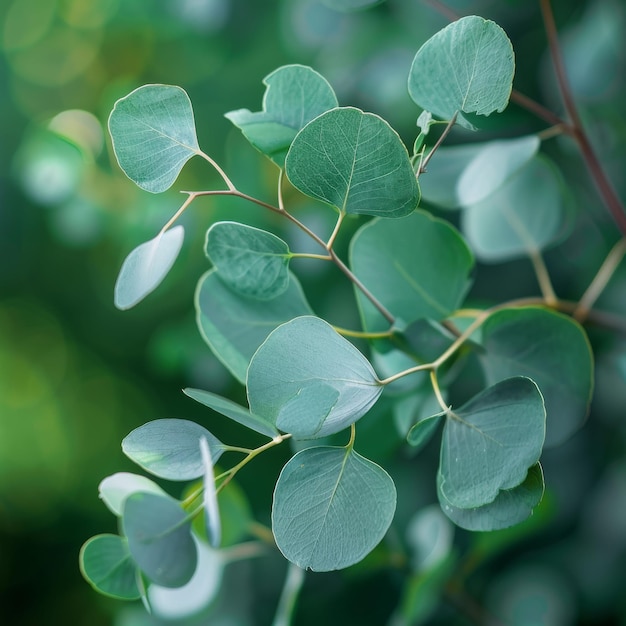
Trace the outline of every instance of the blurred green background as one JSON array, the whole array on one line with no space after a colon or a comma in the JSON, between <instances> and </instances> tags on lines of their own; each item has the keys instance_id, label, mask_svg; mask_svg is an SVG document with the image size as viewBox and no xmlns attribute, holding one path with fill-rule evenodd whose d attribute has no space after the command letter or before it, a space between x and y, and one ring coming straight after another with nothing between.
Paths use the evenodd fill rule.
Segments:
<instances>
[{"instance_id":1,"label":"blurred green background","mask_svg":"<svg viewBox=\"0 0 626 626\"><path fill-rule=\"evenodd\" d=\"M314 0L2 0L0 14L0 623L22 626L140 624L137 617L116 617L122 605L98 596L80 577L77 559L81 543L98 532L116 532L115 521L97 498L97 484L108 473L134 469L121 453L120 440L133 428L155 417L184 417L206 422L206 413L179 392L186 385L238 396L241 392L199 337L194 321L193 290L207 263L201 250L205 231L213 220L230 214L258 225L270 219L254 208L223 200L198 201L184 218L187 235L184 251L163 286L132 311L118 312L113 305L113 285L123 258L135 246L153 236L182 202L176 190L155 197L136 188L116 166L105 124L114 101L145 82L182 85L193 101L200 144L247 193L273 200L276 172L250 148L222 114L236 108L260 109L264 76L284 63L309 63L331 82L341 102L382 114L410 145L418 113L404 87L411 61L419 46L448 21L426 1L391 0L367 12L340 14ZM626 624L626 608L621 589L626 568L626 481L624 449L626 392L625 343L601 332L595 337L600 376L592 426L546 459L546 477L557 514L537 541L489 566L477 587L488 603L523 602L524 594L551 588L545 621L521 621L530 624ZM575 92L604 162L624 197L625 101L624 4L619 1L554 1ZM569 143L554 146L582 215L572 238L549 257L559 295L578 297L616 237ZM545 39L536 2L483 0L446 3L464 14L476 14L496 20L512 38L517 56L516 88L558 109L559 105L545 55ZM363 600L363 615L335 623L378 624L397 598L398 589L388 582L355 583L346 594L330 574L332 593L316 596L319 582L311 581L298 623L330 623L323 616L353 595L368 598L370 583L386 599L379 615L374 600ZM316 310L336 323L356 321L350 290L319 267L302 278ZM528 263L481 269L474 297L503 298L537 290ZM513 105L483 136L530 132L544 125ZM220 182L206 164L193 160L173 189L211 189ZM241 477L255 507L267 511L274 468ZM602 300L605 308L623 313L626 303L623 275L619 273ZM270 623L271 607L258 609L258 624ZM220 422L211 428L220 437L229 428Z\"/></svg>"}]
</instances>

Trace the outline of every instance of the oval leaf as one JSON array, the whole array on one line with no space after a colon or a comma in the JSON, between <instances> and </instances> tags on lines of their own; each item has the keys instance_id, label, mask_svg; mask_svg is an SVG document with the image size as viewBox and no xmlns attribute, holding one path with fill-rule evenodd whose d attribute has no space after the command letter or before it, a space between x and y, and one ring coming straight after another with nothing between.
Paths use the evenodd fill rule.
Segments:
<instances>
[{"instance_id":1,"label":"oval leaf","mask_svg":"<svg viewBox=\"0 0 626 626\"><path fill-rule=\"evenodd\" d=\"M236 293L220 280L216 271L212 269L200 279L195 296L197 323L204 339L217 357L241 383L245 382L248 365L254 353L272 330L282 323L301 315L313 314L296 276L291 273L287 290L282 294L270 300L259 300Z\"/></svg>"},{"instance_id":2,"label":"oval leaf","mask_svg":"<svg viewBox=\"0 0 626 626\"><path fill-rule=\"evenodd\" d=\"M482 326L482 343L486 350L482 358L488 383L492 384L510 376L529 376L536 382L544 398L547 417L546 446L553 446L564 442L583 425L588 413L593 387L593 355L585 332L579 324L567 316L538 307L522 307L495 312Z\"/></svg>"},{"instance_id":3,"label":"oval leaf","mask_svg":"<svg viewBox=\"0 0 626 626\"><path fill-rule=\"evenodd\" d=\"M513 48L505 32L494 22L475 16L468 16L454 22L430 38L417 52L410 71L408 86L411 98L421 107L448 121L459 111L458 120L463 126L474 127L462 113L472 113L480 115L489 115L496 111L501 112L507 106L511 92L515 66Z\"/></svg>"},{"instance_id":4,"label":"oval leaf","mask_svg":"<svg viewBox=\"0 0 626 626\"><path fill-rule=\"evenodd\" d=\"M102 480L98 488L100 498L115 515L121 516L126 498L134 493L141 492L145 492L154 493L160 495L167 495L165 491L158 485L151 480L144 476L126 472L118 472Z\"/></svg>"},{"instance_id":5,"label":"oval leaf","mask_svg":"<svg viewBox=\"0 0 626 626\"><path fill-rule=\"evenodd\" d=\"M193 156L200 153L197 140L192 106L188 96L184 90L176 86L155 84L142 86L116 102L109 118L109 129L118 163L127 176L143 189L155 193L165 191L174 183L185 163Z\"/></svg>"},{"instance_id":6,"label":"oval leaf","mask_svg":"<svg viewBox=\"0 0 626 626\"><path fill-rule=\"evenodd\" d=\"M419 204L419 189L406 148L396 132L381 117L350 107L333 109L317 117L303 128L294 139L286 159L286 172L293 185L305 194L335 207L342 213L376 215L388 217L400 217L410 214Z\"/></svg>"},{"instance_id":7,"label":"oval leaf","mask_svg":"<svg viewBox=\"0 0 626 626\"><path fill-rule=\"evenodd\" d=\"M206 253L218 272L219 277L233 289L243 295L262 300L271 299L285 292L289 283L289 274L288 267L290 256L288 245L278 237L266 231L235 222L219 222L212 225L207 232Z\"/></svg>"},{"instance_id":8,"label":"oval leaf","mask_svg":"<svg viewBox=\"0 0 626 626\"><path fill-rule=\"evenodd\" d=\"M551 162L542 157L535 157L506 181L498 190L483 200L467 207L462 214L462 229L470 245L478 258L487 262L498 262L512 259L542 250L555 241L562 231L565 217L564 192L559 172Z\"/></svg>"},{"instance_id":9,"label":"oval leaf","mask_svg":"<svg viewBox=\"0 0 626 626\"><path fill-rule=\"evenodd\" d=\"M258 416L253 414L246 408L225 398L207 391L188 388L183 390L184 393L198 402L229 418L254 431L269 437L273 438L279 434L278 430L268 421Z\"/></svg>"},{"instance_id":10,"label":"oval leaf","mask_svg":"<svg viewBox=\"0 0 626 626\"><path fill-rule=\"evenodd\" d=\"M173 418L166 418L149 422L135 429L121 441L123 452L132 460L146 470L159 477L174 481L192 480L203 476L205 472L202 456L199 447L199 440L205 438L211 447L211 456L216 463L224 450L219 440L203 427L191 421Z\"/></svg>"},{"instance_id":11,"label":"oval leaf","mask_svg":"<svg viewBox=\"0 0 626 626\"><path fill-rule=\"evenodd\" d=\"M458 526L467 530L476 531L491 531L504 529L520 523L532 515L533 510L541 501L544 491L544 484L542 466L538 463L529 469L527 477L522 484L512 489L500 491L498 495L493 502L477 508L459 508L452 505L441 491L440 486L442 479L441 474L438 474L438 496L442 510Z\"/></svg>"},{"instance_id":12,"label":"oval leaf","mask_svg":"<svg viewBox=\"0 0 626 626\"><path fill-rule=\"evenodd\" d=\"M214 474L212 457L209 443L205 437L201 437L199 443L200 450L204 468L203 485L204 490L203 501L207 534L210 544L214 547L219 546L221 538L221 528Z\"/></svg>"},{"instance_id":13,"label":"oval leaf","mask_svg":"<svg viewBox=\"0 0 626 626\"><path fill-rule=\"evenodd\" d=\"M309 67L301 65L289 65L279 68L264 78L263 83L267 86L263 99L263 111L253 113L245 108L227 113L226 117L241 130L250 143L271 159L280 167L284 166L285 157L292 142L299 130L310 121L324 112L337 106L337 99L331 86L321 75Z\"/></svg>"},{"instance_id":14,"label":"oval leaf","mask_svg":"<svg viewBox=\"0 0 626 626\"><path fill-rule=\"evenodd\" d=\"M298 437L320 437L340 431L362 417L378 399L383 388L369 362L351 343L339 335L327 322L313 316L304 316L283 324L271 333L252 358L247 374L247 392L251 412L273 421L295 421L298 415L303 422L297 427ZM332 390L337 392L336 398Z\"/></svg>"},{"instance_id":15,"label":"oval leaf","mask_svg":"<svg viewBox=\"0 0 626 626\"><path fill-rule=\"evenodd\" d=\"M444 429L439 470L441 474L440 490L444 498L456 507L466 509L479 507L493 502L502 490L508 490L518 486L526 479L529 467L538 462L542 450L545 434L545 410L542 397L535 383L527 378L518 377L505 380L483 391L457 410L449 413Z\"/></svg>"},{"instance_id":16,"label":"oval leaf","mask_svg":"<svg viewBox=\"0 0 626 626\"><path fill-rule=\"evenodd\" d=\"M113 534L101 534L91 538L82 546L79 557L80 569L85 580L97 591L105 595L124 600L137 600L141 595L137 586L137 568L128 549L127 541L123 538Z\"/></svg>"},{"instance_id":17,"label":"oval leaf","mask_svg":"<svg viewBox=\"0 0 626 626\"><path fill-rule=\"evenodd\" d=\"M182 226L178 225L135 248L127 257L122 266L115 285L114 296L114 302L116 307L122 310L131 308L143 299L161 283L173 265L181 249L184 237L184 230Z\"/></svg>"},{"instance_id":18,"label":"oval leaf","mask_svg":"<svg viewBox=\"0 0 626 626\"><path fill-rule=\"evenodd\" d=\"M277 545L286 558L300 567L320 571L328 571L347 567L363 559L381 540L393 519L396 503L396 490L392 479L382 468L350 449L325 447L307 448L296 454L283 468L275 488L272 512L272 526Z\"/></svg>"},{"instance_id":19,"label":"oval leaf","mask_svg":"<svg viewBox=\"0 0 626 626\"><path fill-rule=\"evenodd\" d=\"M197 562L197 549L191 534L191 524L187 514L176 500L148 493L137 493L127 497L122 518L122 526L124 534L128 539L128 547L133 558L139 567L152 582L165 587L180 587L190 580L196 568Z\"/></svg>"},{"instance_id":20,"label":"oval leaf","mask_svg":"<svg viewBox=\"0 0 626 626\"><path fill-rule=\"evenodd\" d=\"M362 226L353 238L350 248L350 260L352 269L361 281L392 314L407 324L421 318L443 319L449 316L461 303L469 286L473 260L472 254L462 238L451 225L422 211L417 211L414 215L398 220L375 219ZM360 307L364 328L369 331L387 330L389 324L365 296L357 289L357 299Z\"/></svg>"}]
</instances>

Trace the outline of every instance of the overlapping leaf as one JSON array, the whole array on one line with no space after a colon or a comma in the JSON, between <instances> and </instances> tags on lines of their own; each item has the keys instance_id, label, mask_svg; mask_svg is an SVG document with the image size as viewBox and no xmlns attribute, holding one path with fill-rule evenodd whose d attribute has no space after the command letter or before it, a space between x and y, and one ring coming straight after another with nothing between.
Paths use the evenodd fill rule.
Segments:
<instances>
[{"instance_id":1,"label":"overlapping leaf","mask_svg":"<svg viewBox=\"0 0 626 626\"><path fill-rule=\"evenodd\" d=\"M115 515L121 516L126 498L134 493L141 492L145 492L154 493L160 495L166 495L163 489L153 481L144 476L126 472L118 472L102 480L98 488L100 498Z\"/></svg>"},{"instance_id":2,"label":"overlapping leaf","mask_svg":"<svg viewBox=\"0 0 626 626\"><path fill-rule=\"evenodd\" d=\"M294 186L304 193L334 207L342 213L400 217L410 214L419 204L419 188L406 148L396 132L381 117L350 107L332 109L314 119L301 130L293 141L285 162L287 176Z\"/></svg>"},{"instance_id":3,"label":"overlapping leaf","mask_svg":"<svg viewBox=\"0 0 626 626\"><path fill-rule=\"evenodd\" d=\"M298 65L289 65L279 68L264 78L266 89L263 99L263 111L253 113L246 109L241 109L227 113L226 117L238 127L251 144L274 161L279 167L283 167L287 152L298 131L311 120L328 110L337 106L337 99L329 83L319 74L309 67Z\"/></svg>"},{"instance_id":4,"label":"overlapping leaf","mask_svg":"<svg viewBox=\"0 0 626 626\"><path fill-rule=\"evenodd\" d=\"M396 490L392 479L381 467L363 457L350 448L315 447L306 449L296 454L284 467L276 485L272 510L272 527L277 545L286 558L302 568L317 571L328 571L347 567L361 560L377 545L386 532L394 516L396 503Z\"/></svg>"}]
</instances>

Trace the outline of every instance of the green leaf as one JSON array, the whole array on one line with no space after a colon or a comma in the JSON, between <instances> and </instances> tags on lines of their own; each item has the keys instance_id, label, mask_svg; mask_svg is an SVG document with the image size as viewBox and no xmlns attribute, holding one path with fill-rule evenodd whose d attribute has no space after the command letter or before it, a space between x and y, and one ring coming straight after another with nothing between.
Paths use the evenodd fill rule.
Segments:
<instances>
[{"instance_id":1,"label":"green leaf","mask_svg":"<svg viewBox=\"0 0 626 626\"><path fill-rule=\"evenodd\" d=\"M528 468L537 463L541 454L545 435L545 410L542 397L535 383L528 378L518 377L504 380L478 394L459 409L449 413L444 429L439 470L441 475L439 488L443 497L455 507L466 509L479 507L493 502L502 490L508 490L518 486L526 479Z\"/></svg>"},{"instance_id":2,"label":"green leaf","mask_svg":"<svg viewBox=\"0 0 626 626\"><path fill-rule=\"evenodd\" d=\"M288 268L290 253L286 243L271 233L236 222L219 222L212 225L207 232L206 247L206 254L217 270L219 277L230 287L242 295L262 300L271 299L286 292L289 282L289 272Z\"/></svg>"},{"instance_id":3,"label":"green leaf","mask_svg":"<svg viewBox=\"0 0 626 626\"><path fill-rule=\"evenodd\" d=\"M438 496L442 510L456 525L467 530L476 531L492 531L504 529L520 523L525 520L531 515L533 510L540 502L543 496L544 490L543 474L541 466L538 462L529 469L526 479L518 486L508 490L501 490L493 502L476 508L459 508L450 503L442 492L440 486L443 479L439 472L437 478Z\"/></svg>"},{"instance_id":4,"label":"green leaf","mask_svg":"<svg viewBox=\"0 0 626 626\"><path fill-rule=\"evenodd\" d=\"M449 316L461 303L469 286L473 260L470 250L456 230L445 221L432 217L424 211L418 211L412 215L399 220L375 219L362 226L352 239L350 250L350 259L352 270L362 282L393 315L408 324L421 318L440 320ZM388 323L360 290L356 290L357 298L361 311L364 328L369 331L380 331L388 329Z\"/></svg>"},{"instance_id":5,"label":"green leaf","mask_svg":"<svg viewBox=\"0 0 626 626\"><path fill-rule=\"evenodd\" d=\"M182 391L190 397L200 403L252 430L268 437L273 438L279 434L279 433L272 423L261 417L252 413L246 408L225 398L207 391L195 389L187 388Z\"/></svg>"},{"instance_id":6,"label":"green leaf","mask_svg":"<svg viewBox=\"0 0 626 626\"><path fill-rule=\"evenodd\" d=\"M100 482L98 489L100 497L112 513L118 516L121 516L126 498L134 493L141 492L145 492L154 493L160 495L167 495L162 488L151 480L144 476L126 472L119 472L107 477Z\"/></svg>"},{"instance_id":7,"label":"green leaf","mask_svg":"<svg viewBox=\"0 0 626 626\"><path fill-rule=\"evenodd\" d=\"M131 557L126 539L116 535L108 534L101 534L91 538L82 546L79 557L80 571L87 582L99 593L122 600L134 600L140 598L140 593L136 583L137 569Z\"/></svg>"},{"instance_id":8,"label":"green leaf","mask_svg":"<svg viewBox=\"0 0 626 626\"><path fill-rule=\"evenodd\" d=\"M186 162L193 156L200 153L197 140L192 106L188 96L184 90L176 86L154 84L140 87L116 102L108 122L114 150L118 163L127 176L140 187L150 192L159 193L168 189L175 181Z\"/></svg>"},{"instance_id":9,"label":"green leaf","mask_svg":"<svg viewBox=\"0 0 626 626\"><path fill-rule=\"evenodd\" d=\"M419 449L426 445L433 435L440 422L442 417L448 412L442 410L441 412L421 418L412 426L407 435L407 440L410 445Z\"/></svg>"},{"instance_id":10,"label":"green leaf","mask_svg":"<svg viewBox=\"0 0 626 626\"><path fill-rule=\"evenodd\" d=\"M211 447L211 456L216 463L223 451L222 443L202 426L191 421L174 418L166 418L149 422L133 430L122 440L122 450L132 460L146 470L159 477L170 480L179 481L197 479L205 474L202 456L198 445L200 438L205 438Z\"/></svg>"},{"instance_id":11,"label":"green leaf","mask_svg":"<svg viewBox=\"0 0 626 626\"><path fill-rule=\"evenodd\" d=\"M302 568L317 571L328 571L347 567L361 560L380 542L392 521L396 504L396 489L390 476L379 466L361 456L350 448L315 447L303 450L295 455L282 470L275 488L272 512L272 526L277 545L287 559Z\"/></svg>"},{"instance_id":12,"label":"green leaf","mask_svg":"<svg viewBox=\"0 0 626 626\"><path fill-rule=\"evenodd\" d=\"M163 280L173 265L181 249L184 237L184 228L179 225L172 228L135 248L126 258L122 266L115 285L114 296L114 302L116 307L123 310L133 307L155 289Z\"/></svg>"},{"instance_id":13,"label":"green leaf","mask_svg":"<svg viewBox=\"0 0 626 626\"><path fill-rule=\"evenodd\" d=\"M485 115L504 110L509 101L515 67L513 48L505 32L494 22L475 16L468 16L454 22L430 38L417 52L410 71L408 86L411 98L421 107L448 121L459 111L457 122L469 128L474 127L462 113Z\"/></svg>"},{"instance_id":14,"label":"green leaf","mask_svg":"<svg viewBox=\"0 0 626 626\"><path fill-rule=\"evenodd\" d=\"M302 422L297 428L298 437L320 437L340 431L356 421L366 413L377 400L383 388L369 362L351 343L339 335L327 322L313 316L304 316L283 324L271 333L255 354L250 363L247 379L247 392L251 411L270 420L291 423L300 416ZM332 389L339 395L336 399Z\"/></svg>"},{"instance_id":15,"label":"green leaf","mask_svg":"<svg viewBox=\"0 0 626 626\"><path fill-rule=\"evenodd\" d=\"M204 469L203 484L204 491L203 496L203 503L205 515L207 534L210 544L214 547L218 547L221 540L221 527L214 473L212 455L209 443L204 435L199 441L199 445Z\"/></svg>"},{"instance_id":16,"label":"green leaf","mask_svg":"<svg viewBox=\"0 0 626 626\"><path fill-rule=\"evenodd\" d=\"M586 334L579 324L567 316L538 307L522 307L498 311L489 317L482 328L482 343L486 350L482 358L488 383L492 384L511 376L529 376L536 382L544 398L547 417L546 446L553 446L564 442L583 425L588 413L593 387L593 355Z\"/></svg>"},{"instance_id":17,"label":"green leaf","mask_svg":"<svg viewBox=\"0 0 626 626\"><path fill-rule=\"evenodd\" d=\"M286 159L286 172L293 185L303 193L337 208L341 213L375 215L390 217L400 217L410 214L419 204L419 188L406 148L396 132L381 117L350 107L333 109L317 117L303 128L294 139Z\"/></svg>"},{"instance_id":18,"label":"green leaf","mask_svg":"<svg viewBox=\"0 0 626 626\"><path fill-rule=\"evenodd\" d=\"M462 229L471 247L479 259L488 262L497 262L512 259L542 250L555 241L562 231L565 217L564 190L559 172L553 164L545 158L538 156L528 162L489 197L466 207L461 216Z\"/></svg>"},{"instance_id":19,"label":"green leaf","mask_svg":"<svg viewBox=\"0 0 626 626\"><path fill-rule=\"evenodd\" d=\"M406 540L411 550L412 556L412 568L414 572L424 571L435 567L442 561L448 557L453 547L454 527L436 503L419 510L411 519L407 525Z\"/></svg>"},{"instance_id":20,"label":"green leaf","mask_svg":"<svg viewBox=\"0 0 626 626\"><path fill-rule=\"evenodd\" d=\"M253 113L245 108L227 113L226 117L241 130L250 143L276 163L279 167L283 167L287 152L298 131L314 118L328 110L336 107L338 103L332 87L321 75L309 67L301 65L289 65L279 68L264 78L263 83L267 86L263 99L263 111Z\"/></svg>"},{"instance_id":21,"label":"green leaf","mask_svg":"<svg viewBox=\"0 0 626 626\"><path fill-rule=\"evenodd\" d=\"M211 270L200 279L195 297L197 321L201 334L216 356L240 382L245 383L247 367L253 354L272 330L282 323L301 315L312 314L311 309L305 298L297 278L291 273L287 290L282 294L270 300L262 301L244 296L233 291L222 282L215 270Z\"/></svg>"},{"instance_id":22,"label":"green leaf","mask_svg":"<svg viewBox=\"0 0 626 626\"><path fill-rule=\"evenodd\" d=\"M165 587L180 587L190 580L196 568L197 562L197 549L191 534L191 524L187 514L176 500L148 493L135 493L127 498L122 517L122 526L124 534L128 539L128 547L133 558L139 567L152 582Z\"/></svg>"}]
</instances>

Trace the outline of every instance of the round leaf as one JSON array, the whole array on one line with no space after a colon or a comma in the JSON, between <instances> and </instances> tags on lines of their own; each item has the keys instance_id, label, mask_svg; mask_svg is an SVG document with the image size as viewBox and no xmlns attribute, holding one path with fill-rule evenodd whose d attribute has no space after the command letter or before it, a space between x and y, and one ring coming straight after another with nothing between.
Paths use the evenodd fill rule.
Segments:
<instances>
[{"instance_id":1,"label":"round leaf","mask_svg":"<svg viewBox=\"0 0 626 626\"><path fill-rule=\"evenodd\" d=\"M127 176L143 189L155 193L165 191L174 183L184 165L191 157L200 152L197 141L193 111L188 95L181 87L155 84L142 86L116 102L109 118L109 130L112 138L114 151L120 166Z\"/></svg>"},{"instance_id":2,"label":"round leaf","mask_svg":"<svg viewBox=\"0 0 626 626\"><path fill-rule=\"evenodd\" d=\"M218 358L241 383L245 382L248 365L254 353L271 331L280 324L298 316L312 313L298 280L294 275L290 275L288 288L284 293L270 300L258 300L236 293L220 280L216 271L212 269L200 279L196 292L195 299L197 322L203 338Z\"/></svg>"},{"instance_id":3,"label":"round leaf","mask_svg":"<svg viewBox=\"0 0 626 626\"><path fill-rule=\"evenodd\" d=\"M300 419L297 429L298 437L320 437L340 431L356 421L368 411L378 398L383 388L369 362L351 343L339 335L327 322L311 316L297 318L280 326L271 333L252 358L247 374L247 392L251 411L271 421L292 424Z\"/></svg>"},{"instance_id":4,"label":"round leaf","mask_svg":"<svg viewBox=\"0 0 626 626\"><path fill-rule=\"evenodd\" d=\"M211 447L212 462L217 462L223 451L222 444L208 430L192 421L173 418L166 418L149 422L133 430L122 442L122 450L129 458L149 472L162 478L170 480L192 480L203 476L205 472L202 456L199 447L199 440L205 438Z\"/></svg>"},{"instance_id":5,"label":"round leaf","mask_svg":"<svg viewBox=\"0 0 626 626\"><path fill-rule=\"evenodd\" d=\"M451 504L442 493L440 487L442 479L441 474L438 474L438 495L441 507L447 516L458 526L467 530L476 531L491 531L504 529L520 523L525 520L532 514L533 508L539 504L543 496L544 490L543 472L539 463L529 469L527 477L522 484L512 489L500 491L498 495L493 502L477 508L458 508Z\"/></svg>"},{"instance_id":6,"label":"round leaf","mask_svg":"<svg viewBox=\"0 0 626 626\"><path fill-rule=\"evenodd\" d=\"M311 120L328 110L337 106L337 100L333 90L326 79L309 67L298 65L289 65L279 68L264 78L263 83L267 86L263 99L263 111L253 113L245 108L227 113L226 117L238 127L251 144L274 161L279 167L283 167L287 152L298 131Z\"/></svg>"},{"instance_id":7,"label":"round leaf","mask_svg":"<svg viewBox=\"0 0 626 626\"><path fill-rule=\"evenodd\" d=\"M184 237L184 230L182 226L178 225L135 248L126 258L122 266L115 285L114 296L114 302L116 307L123 310L131 308L143 299L161 283L173 265L181 249Z\"/></svg>"},{"instance_id":8,"label":"round leaf","mask_svg":"<svg viewBox=\"0 0 626 626\"><path fill-rule=\"evenodd\" d=\"M335 207L342 213L401 217L409 214L417 207L419 200L419 189L406 148L396 132L382 118L355 108L348 107L333 109L317 117L303 128L294 139L286 159L286 172L293 185L305 194Z\"/></svg>"},{"instance_id":9,"label":"round leaf","mask_svg":"<svg viewBox=\"0 0 626 626\"><path fill-rule=\"evenodd\" d=\"M286 243L271 233L236 222L219 222L212 225L207 232L206 251L208 257L216 268L221 279L240 294L262 300L271 299L285 292L289 283L289 273L288 268L290 253Z\"/></svg>"},{"instance_id":10,"label":"round leaf","mask_svg":"<svg viewBox=\"0 0 626 626\"><path fill-rule=\"evenodd\" d=\"M399 220L375 219L362 226L353 238L350 249L350 258L352 270L381 303L395 316L407 324L421 318L430 318L438 320L448 317L460 304L469 286L473 260L470 250L456 230L446 222L432 217L426 212L418 211L414 214ZM357 288L357 296L365 329L372 331L386 330L389 324Z\"/></svg>"},{"instance_id":11,"label":"round leaf","mask_svg":"<svg viewBox=\"0 0 626 626\"><path fill-rule=\"evenodd\" d=\"M128 539L128 547L133 558L139 567L152 582L165 587L180 587L190 580L196 568L197 562L197 549L191 534L191 524L186 513L177 501L169 497L164 497L149 493L135 493L127 498L122 517L123 532Z\"/></svg>"},{"instance_id":12,"label":"round leaf","mask_svg":"<svg viewBox=\"0 0 626 626\"><path fill-rule=\"evenodd\" d=\"M466 509L479 507L493 502L502 490L508 490L518 486L526 479L528 468L538 462L542 450L545 434L545 410L542 397L535 383L527 378L518 377L505 380L483 391L457 410L449 413L444 429L440 462L441 479L439 488L443 497L455 507Z\"/></svg>"},{"instance_id":13,"label":"round leaf","mask_svg":"<svg viewBox=\"0 0 626 626\"><path fill-rule=\"evenodd\" d=\"M408 86L411 98L421 107L444 119L450 120L459 111L458 121L463 125L472 128L472 124L462 114L473 113L481 115L489 115L496 111L501 112L507 106L511 91L515 67L513 48L505 32L494 22L475 16L468 16L454 22L430 38L417 52L410 71Z\"/></svg>"},{"instance_id":14,"label":"round leaf","mask_svg":"<svg viewBox=\"0 0 626 626\"><path fill-rule=\"evenodd\" d=\"M134 600L139 598L140 594L137 584L137 569L131 557L126 540L116 535L108 534L101 534L91 538L82 546L79 557L80 569L83 576L95 590L105 595L124 600Z\"/></svg>"},{"instance_id":15,"label":"round leaf","mask_svg":"<svg viewBox=\"0 0 626 626\"><path fill-rule=\"evenodd\" d=\"M593 355L586 334L579 324L567 316L538 307L526 307L498 311L488 318L482 328L482 343L485 349L482 359L488 383L492 384L511 376L529 376L536 382L544 398L547 417L546 446L558 445L566 440L583 425L588 413L593 387Z\"/></svg>"},{"instance_id":16,"label":"round leaf","mask_svg":"<svg viewBox=\"0 0 626 626\"><path fill-rule=\"evenodd\" d=\"M151 480L144 476L125 472L118 472L102 480L98 488L100 497L110 510L117 516L121 516L126 498L134 493L141 492L148 492L162 495L166 495L163 489Z\"/></svg>"},{"instance_id":17,"label":"round leaf","mask_svg":"<svg viewBox=\"0 0 626 626\"><path fill-rule=\"evenodd\" d=\"M390 476L379 466L350 449L325 447L307 448L296 454L283 468L276 485L272 510L272 526L277 545L286 558L300 567L320 571L328 571L347 567L363 559L381 540L393 519L396 503L396 489Z\"/></svg>"}]
</instances>

